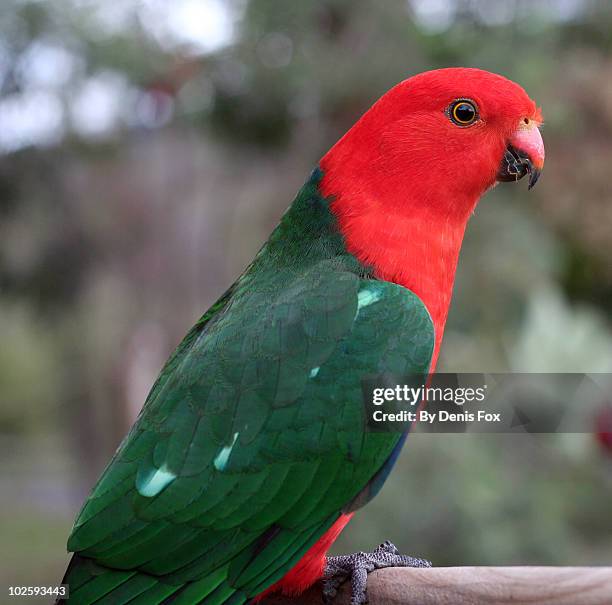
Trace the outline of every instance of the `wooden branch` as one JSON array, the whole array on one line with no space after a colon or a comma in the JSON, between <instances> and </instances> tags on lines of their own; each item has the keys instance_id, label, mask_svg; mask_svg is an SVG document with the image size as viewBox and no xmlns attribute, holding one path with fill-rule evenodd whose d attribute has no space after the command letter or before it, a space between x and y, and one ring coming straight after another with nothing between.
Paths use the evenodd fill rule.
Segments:
<instances>
[{"instance_id":1,"label":"wooden branch","mask_svg":"<svg viewBox=\"0 0 612 605\"><path fill-rule=\"evenodd\" d=\"M403 568L390 568L373 572L368 579L369 605L538 605L612 605L612 567L434 567L425 569ZM261 605L318 605L322 604L320 586L315 586L298 598L293 599L274 597L261 601ZM350 587L347 582L339 593L333 605L350 605Z\"/></svg>"}]
</instances>

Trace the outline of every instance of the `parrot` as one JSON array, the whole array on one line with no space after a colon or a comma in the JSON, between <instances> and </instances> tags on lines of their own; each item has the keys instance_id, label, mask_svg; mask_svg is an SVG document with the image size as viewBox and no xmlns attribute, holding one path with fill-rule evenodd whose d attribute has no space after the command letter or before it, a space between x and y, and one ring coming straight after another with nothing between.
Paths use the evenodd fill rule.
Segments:
<instances>
[{"instance_id":1,"label":"parrot","mask_svg":"<svg viewBox=\"0 0 612 605\"><path fill-rule=\"evenodd\" d=\"M327 552L353 515L379 492L398 457L410 430L379 432L368 429L362 389L363 376L381 374L429 376L435 370L447 318L458 259L466 225L482 195L499 182L527 179L530 190L543 169L542 111L520 85L500 75L479 69L458 67L426 71L402 81L380 97L323 156L251 264L193 326L164 365L137 418L79 512L67 543L72 554L63 582L69 587L69 605L236 605L259 602L270 594L297 595L319 581L323 582L323 600L331 602L342 582L351 582L352 605L367 603L367 573L386 566L431 566L427 560L400 554L389 540L368 552L327 557Z\"/></svg>"}]
</instances>

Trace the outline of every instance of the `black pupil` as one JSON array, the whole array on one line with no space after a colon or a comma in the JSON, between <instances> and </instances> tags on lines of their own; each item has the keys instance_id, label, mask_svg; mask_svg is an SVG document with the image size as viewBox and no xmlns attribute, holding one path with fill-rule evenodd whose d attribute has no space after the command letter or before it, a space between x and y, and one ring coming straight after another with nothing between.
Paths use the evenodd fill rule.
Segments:
<instances>
[{"instance_id":1,"label":"black pupil","mask_svg":"<svg viewBox=\"0 0 612 605\"><path fill-rule=\"evenodd\" d=\"M461 103L456 106L454 113L457 120L461 122L469 122L473 120L475 115L475 111L472 105L467 103Z\"/></svg>"}]
</instances>

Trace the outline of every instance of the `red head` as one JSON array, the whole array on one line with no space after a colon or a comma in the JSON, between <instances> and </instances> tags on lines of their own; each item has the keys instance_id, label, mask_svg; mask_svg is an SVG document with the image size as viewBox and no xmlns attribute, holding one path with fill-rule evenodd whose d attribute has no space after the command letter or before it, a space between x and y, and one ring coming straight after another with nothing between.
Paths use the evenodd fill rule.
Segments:
<instances>
[{"instance_id":1,"label":"red head","mask_svg":"<svg viewBox=\"0 0 612 605\"><path fill-rule=\"evenodd\" d=\"M422 73L399 84L384 95L321 160L323 194L333 197L332 208L337 216L349 250L363 262L372 265L380 277L406 286L419 295L429 309L435 324L439 346L449 304L457 259L466 223L480 196L498 180L517 180L526 174L530 174L530 185L534 184L544 163L544 149L538 127L542 117L535 104L519 85L501 76L477 69L451 68Z\"/></svg>"}]
</instances>

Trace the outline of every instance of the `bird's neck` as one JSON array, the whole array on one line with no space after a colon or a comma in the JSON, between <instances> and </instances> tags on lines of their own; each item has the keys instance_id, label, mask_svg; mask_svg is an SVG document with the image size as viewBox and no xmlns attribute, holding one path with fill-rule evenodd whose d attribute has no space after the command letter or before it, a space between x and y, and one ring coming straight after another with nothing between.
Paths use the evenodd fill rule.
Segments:
<instances>
[{"instance_id":1,"label":"bird's neck","mask_svg":"<svg viewBox=\"0 0 612 605\"><path fill-rule=\"evenodd\" d=\"M323 173L321 188L322 194L331 199L331 209L336 217L348 251L363 264L372 267L375 277L404 286L419 296L431 315L435 330L435 347L431 367L433 372L438 356L451 299L457 263L466 225L477 199L452 199L436 198L436 192L430 190L426 196L398 177L397 173L385 182L383 174L378 181L358 166L351 170L349 161L336 165L335 158L328 155L321 162ZM457 208L467 209L458 212Z\"/></svg>"}]
</instances>

